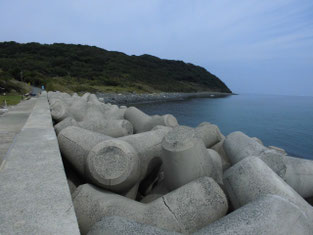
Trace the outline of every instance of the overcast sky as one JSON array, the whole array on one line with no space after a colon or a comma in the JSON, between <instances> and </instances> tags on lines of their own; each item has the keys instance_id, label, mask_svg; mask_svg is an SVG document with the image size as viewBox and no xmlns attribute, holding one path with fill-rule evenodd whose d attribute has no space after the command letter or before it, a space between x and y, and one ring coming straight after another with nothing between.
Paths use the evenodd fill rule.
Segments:
<instances>
[{"instance_id":1,"label":"overcast sky","mask_svg":"<svg viewBox=\"0 0 313 235\"><path fill-rule=\"evenodd\" d=\"M57 42L94 45L109 50L119 51L132 55L151 54L161 58L182 60L202 66L223 80L234 92L241 93L283 94L296 95L308 95L313 96L313 0L110 0L49 0L0 0L0 41L6 41L52 43Z\"/></svg>"}]
</instances>

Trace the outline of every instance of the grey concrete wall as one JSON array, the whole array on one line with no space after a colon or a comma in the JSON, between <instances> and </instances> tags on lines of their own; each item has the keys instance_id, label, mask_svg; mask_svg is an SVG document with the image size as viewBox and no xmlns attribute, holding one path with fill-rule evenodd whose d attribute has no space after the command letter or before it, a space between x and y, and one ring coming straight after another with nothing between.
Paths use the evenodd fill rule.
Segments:
<instances>
[{"instance_id":1,"label":"grey concrete wall","mask_svg":"<svg viewBox=\"0 0 313 235\"><path fill-rule=\"evenodd\" d=\"M34 108L24 127L17 136L14 144L10 149L0 168L0 234L79 234L79 231L71 197L65 174L56 136L53 127L46 93L43 93L38 99Z\"/></svg>"},{"instance_id":2,"label":"grey concrete wall","mask_svg":"<svg viewBox=\"0 0 313 235\"><path fill-rule=\"evenodd\" d=\"M17 133L19 133L25 124L32 111L37 100L37 98L31 98L31 99L23 101L21 101L18 105L12 106L10 106L8 112L2 115L0 113L0 166L2 162L2 161L5 157L11 145L14 140Z\"/></svg>"}]
</instances>

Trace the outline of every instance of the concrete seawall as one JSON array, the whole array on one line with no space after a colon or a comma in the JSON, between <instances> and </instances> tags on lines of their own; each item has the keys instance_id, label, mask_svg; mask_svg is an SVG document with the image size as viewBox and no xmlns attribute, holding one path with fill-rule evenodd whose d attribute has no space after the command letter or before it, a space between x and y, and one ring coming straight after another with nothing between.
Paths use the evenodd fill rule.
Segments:
<instances>
[{"instance_id":1,"label":"concrete seawall","mask_svg":"<svg viewBox=\"0 0 313 235\"><path fill-rule=\"evenodd\" d=\"M30 98L32 99L22 101L17 105L9 107L8 108L8 112L4 113L5 114L0 115L0 166L2 162L2 161L5 157L10 147L14 141L15 137L21 130L25 124L32 111L37 100L37 98Z\"/></svg>"},{"instance_id":2,"label":"concrete seawall","mask_svg":"<svg viewBox=\"0 0 313 235\"><path fill-rule=\"evenodd\" d=\"M44 92L38 99L32 112L25 125L17 136L14 143L0 167L0 234L79 234L79 231L71 197L66 178L55 132L52 125L52 121L46 92Z\"/></svg>"}]
</instances>

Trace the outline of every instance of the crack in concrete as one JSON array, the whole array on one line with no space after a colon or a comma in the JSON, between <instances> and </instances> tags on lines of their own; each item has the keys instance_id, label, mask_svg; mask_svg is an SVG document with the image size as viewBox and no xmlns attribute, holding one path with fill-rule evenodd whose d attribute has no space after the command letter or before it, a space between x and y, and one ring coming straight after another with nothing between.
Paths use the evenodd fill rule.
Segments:
<instances>
[{"instance_id":1,"label":"crack in concrete","mask_svg":"<svg viewBox=\"0 0 313 235\"><path fill-rule=\"evenodd\" d=\"M181 230L181 232L186 233L185 227L181 224L174 212L173 212L169 206L166 202L164 197L162 197L162 200L164 204L168 209L170 212L174 217Z\"/></svg>"}]
</instances>

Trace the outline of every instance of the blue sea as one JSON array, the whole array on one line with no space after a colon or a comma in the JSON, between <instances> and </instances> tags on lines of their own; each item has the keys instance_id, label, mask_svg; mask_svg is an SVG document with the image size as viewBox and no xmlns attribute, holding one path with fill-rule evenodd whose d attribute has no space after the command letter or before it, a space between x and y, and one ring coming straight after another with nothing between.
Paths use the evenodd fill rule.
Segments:
<instances>
[{"instance_id":1,"label":"blue sea","mask_svg":"<svg viewBox=\"0 0 313 235\"><path fill-rule=\"evenodd\" d=\"M313 159L313 97L295 96L261 95L240 94L222 98L198 98L178 101L138 104L134 105L150 115L155 114L173 114L181 125L185 125L195 127L202 122L206 121L217 125L225 136L234 131L241 131L252 137L258 137L266 146L273 145L285 149L288 155L302 158Z\"/></svg>"}]
</instances>

